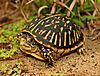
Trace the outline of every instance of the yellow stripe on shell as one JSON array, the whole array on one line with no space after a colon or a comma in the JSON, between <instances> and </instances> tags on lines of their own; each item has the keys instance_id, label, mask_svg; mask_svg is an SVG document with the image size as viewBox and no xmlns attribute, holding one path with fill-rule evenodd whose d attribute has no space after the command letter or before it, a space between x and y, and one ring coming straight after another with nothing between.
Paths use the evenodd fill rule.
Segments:
<instances>
[{"instance_id":1,"label":"yellow stripe on shell","mask_svg":"<svg viewBox=\"0 0 100 76\"><path fill-rule=\"evenodd\" d=\"M38 27L34 32L36 33L38 31Z\"/></svg>"},{"instance_id":2,"label":"yellow stripe on shell","mask_svg":"<svg viewBox=\"0 0 100 76\"><path fill-rule=\"evenodd\" d=\"M55 21L55 23L59 23L61 21Z\"/></svg>"},{"instance_id":3,"label":"yellow stripe on shell","mask_svg":"<svg viewBox=\"0 0 100 76\"><path fill-rule=\"evenodd\" d=\"M64 33L64 46L66 46L66 37L67 33L65 31Z\"/></svg>"},{"instance_id":4,"label":"yellow stripe on shell","mask_svg":"<svg viewBox=\"0 0 100 76\"><path fill-rule=\"evenodd\" d=\"M51 29L46 35L44 38L44 39L48 39L47 38L51 32Z\"/></svg>"},{"instance_id":5,"label":"yellow stripe on shell","mask_svg":"<svg viewBox=\"0 0 100 76\"><path fill-rule=\"evenodd\" d=\"M57 25L54 25L54 28L57 28Z\"/></svg>"},{"instance_id":6,"label":"yellow stripe on shell","mask_svg":"<svg viewBox=\"0 0 100 76\"><path fill-rule=\"evenodd\" d=\"M65 28L67 24L67 23L65 21L64 26Z\"/></svg>"},{"instance_id":7,"label":"yellow stripe on shell","mask_svg":"<svg viewBox=\"0 0 100 76\"><path fill-rule=\"evenodd\" d=\"M63 23L65 19L63 17L62 19Z\"/></svg>"},{"instance_id":8,"label":"yellow stripe on shell","mask_svg":"<svg viewBox=\"0 0 100 76\"><path fill-rule=\"evenodd\" d=\"M45 22L48 23L50 21L48 20Z\"/></svg>"},{"instance_id":9,"label":"yellow stripe on shell","mask_svg":"<svg viewBox=\"0 0 100 76\"><path fill-rule=\"evenodd\" d=\"M72 30L72 26L68 27L71 29L69 30Z\"/></svg>"},{"instance_id":10,"label":"yellow stripe on shell","mask_svg":"<svg viewBox=\"0 0 100 76\"><path fill-rule=\"evenodd\" d=\"M51 24L47 24L43 27L47 27L52 25Z\"/></svg>"},{"instance_id":11,"label":"yellow stripe on shell","mask_svg":"<svg viewBox=\"0 0 100 76\"><path fill-rule=\"evenodd\" d=\"M47 31L45 30L40 33L41 35Z\"/></svg>"},{"instance_id":12,"label":"yellow stripe on shell","mask_svg":"<svg viewBox=\"0 0 100 76\"><path fill-rule=\"evenodd\" d=\"M59 33L59 46L61 46L61 33Z\"/></svg>"},{"instance_id":13,"label":"yellow stripe on shell","mask_svg":"<svg viewBox=\"0 0 100 76\"><path fill-rule=\"evenodd\" d=\"M58 44L57 43L57 34L55 37L54 45Z\"/></svg>"},{"instance_id":14,"label":"yellow stripe on shell","mask_svg":"<svg viewBox=\"0 0 100 76\"><path fill-rule=\"evenodd\" d=\"M44 31L42 30L40 30L39 34L42 34L40 33Z\"/></svg>"},{"instance_id":15,"label":"yellow stripe on shell","mask_svg":"<svg viewBox=\"0 0 100 76\"><path fill-rule=\"evenodd\" d=\"M60 28L61 34L63 30L63 27Z\"/></svg>"},{"instance_id":16,"label":"yellow stripe on shell","mask_svg":"<svg viewBox=\"0 0 100 76\"><path fill-rule=\"evenodd\" d=\"M41 24L42 26L44 24L44 20Z\"/></svg>"},{"instance_id":17,"label":"yellow stripe on shell","mask_svg":"<svg viewBox=\"0 0 100 76\"><path fill-rule=\"evenodd\" d=\"M53 38L55 34L55 33L54 31L51 37L50 42L52 43Z\"/></svg>"},{"instance_id":18,"label":"yellow stripe on shell","mask_svg":"<svg viewBox=\"0 0 100 76\"><path fill-rule=\"evenodd\" d=\"M78 42L79 39L78 32L76 30L76 36Z\"/></svg>"},{"instance_id":19,"label":"yellow stripe on shell","mask_svg":"<svg viewBox=\"0 0 100 76\"><path fill-rule=\"evenodd\" d=\"M51 23L54 23L54 20L52 20Z\"/></svg>"},{"instance_id":20,"label":"yellow stripe on shell","mask_svg":"<svg viewBox=\"0 0 100 76\"><path fill-rule=\"evenodd\" d=\"M70 36L71 32L69 31L68 30L69 38L69 45L71 45L71 37Z\"/></svg>"},{"instance_id":21,"label":"yellow stripe on shell","mask_svg":"<svg viewBox=\"0 0 100 76\"><path fill-rule=\"evenodd\" d=\"M38 22L34 27L32 26L28 27L31 28L33 29L31 29L31 33L42 21L52 17L60 15L61 14L55 14L57 15L52 15L45 18ZM32 28L32 27L33 27L34 28Z\"/></svg>"}]
</instances>

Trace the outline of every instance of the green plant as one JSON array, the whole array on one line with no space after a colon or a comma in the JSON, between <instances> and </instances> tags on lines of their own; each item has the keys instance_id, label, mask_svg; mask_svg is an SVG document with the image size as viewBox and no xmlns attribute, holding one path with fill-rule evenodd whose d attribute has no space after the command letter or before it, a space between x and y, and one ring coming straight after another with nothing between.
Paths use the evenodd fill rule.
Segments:
<instances>
[{"instance_id":1,"label":"green plant","mask_svg":"<svg viewBox=\"0 0 100 76\"><path fill-rule=\"evenodd\" d=\"M24 25L25 27L25 21L20 21L22 22L10 24L8 25L4 25L4 27L0 28L0 29L2 32L0 35L0 46L1 44L0 53L0 58L6 59L7 58L12 57L16 52L17 54L18 49L19 51L18 47L19 48L17 40L17 35L19 31L20 30L21 30ZM9 43L9 47L8 45ZM4 44L6 45L3 45ZM8 47L7 48L7 46L8 46Z\"/></svg>"}]
</instances>

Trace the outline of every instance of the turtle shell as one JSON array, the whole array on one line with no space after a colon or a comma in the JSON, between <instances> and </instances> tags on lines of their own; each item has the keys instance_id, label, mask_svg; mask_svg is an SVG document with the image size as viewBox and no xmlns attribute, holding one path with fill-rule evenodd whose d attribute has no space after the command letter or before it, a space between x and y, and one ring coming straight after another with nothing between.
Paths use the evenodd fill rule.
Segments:
<instances>
[{"instance_id":1,"label":"turtle shell","mask_svg":"<svg viewBox=\"0 0 100 76\"><path fill-rule=\"evenodd\" d=\"M69 52L74 50L82 46L83 46L83 35L81 31L77 25L73 22L72 22L70 18L69 19L66 15L56 14L54 15L48 15L41 17L37 18L30 23L30 25L25 28L24 28L22 32L26 32L32 35L36 42L44 46L53 50L57 55L56 57L58 58L59 57L64 55Z\"/></svg>"}]
</instances>

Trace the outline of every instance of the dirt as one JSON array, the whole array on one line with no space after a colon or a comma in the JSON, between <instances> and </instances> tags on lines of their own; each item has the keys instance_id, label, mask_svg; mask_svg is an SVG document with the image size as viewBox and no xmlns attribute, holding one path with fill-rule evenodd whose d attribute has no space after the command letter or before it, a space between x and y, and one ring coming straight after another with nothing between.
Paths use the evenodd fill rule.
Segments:
<instances>
[{"instance_id":1,"label":"dirt","mask_svg":"<svg viewBox=\"0 0 100 76\"><path fill-rule=\"evenodd\" d=\"M38 60L30 56L29 56L22 54L21 54L22 56L18 57L20 58L17 58L10 60L9 59L5 61L0 61L0 66L1 64L5 64L10 63L13 67L14 63L15 65L17 61L22 61L21 68L20 66L21 70L21 75L18 76L52 76L50 75L55 76L60 76L58 75L63 76L100 76L100 38L96 39L98 40L93 41L89 40L86 35L87 35L87 32L84 32L85 36L85 55L79 55L75 52L76 53L72 53L61 58L57 60L54 64L54 66L49 66L44 62ZM1 76L7 76L3 74L2 74Z\"/></svg>"}]
</instances>

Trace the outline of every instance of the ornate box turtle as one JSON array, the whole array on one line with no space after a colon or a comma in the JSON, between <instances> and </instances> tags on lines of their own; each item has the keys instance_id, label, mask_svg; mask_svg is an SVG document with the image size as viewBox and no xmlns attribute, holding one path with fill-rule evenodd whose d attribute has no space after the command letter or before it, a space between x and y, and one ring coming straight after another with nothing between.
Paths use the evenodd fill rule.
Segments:
<instances>
[{"instance_id":1,"label":"ornate box turtle","mask_svg":"<svg viewBox=\"0 0 100 76\"><path fill-rule=\"evenodd\" d=\"M20 49L27 54L29 54L40 60L46 61L50 63L48 64L52 64L52 62L60 57L61 57L68 53L77 49L82 48L84 39L83 40L83 35L82 33L76 24L70 20L71 19L66 16L67 15L56 14L54 15L48 15L37 18L33 21L25 28L24 28L18 38L19 38L20 42Z\"/></svg>"}]
</instances>

